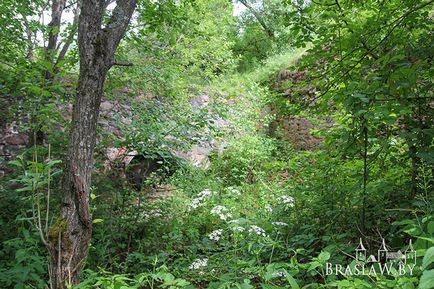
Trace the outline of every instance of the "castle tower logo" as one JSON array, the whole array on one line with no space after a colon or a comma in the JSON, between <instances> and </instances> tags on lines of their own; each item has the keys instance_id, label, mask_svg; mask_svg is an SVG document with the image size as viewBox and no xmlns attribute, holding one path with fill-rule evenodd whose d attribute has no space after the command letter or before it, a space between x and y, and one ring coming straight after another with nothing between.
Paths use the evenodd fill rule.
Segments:
<instances>
[{"instance_id":1,"label":"castle tower logo","mask_svg":"<svg viewBox=\"0 0 434 289\"><path fill-rule=\"evenodd\" d=\"M385 240L383 237L382 242L380 248L378 250L378 257L377 261L381 263L386 263L387 261L387 257L389 252L388 251L386 247Z\"/></svg>"},{"instance_id":2,"label":"castle tower logo","mask_svg":"<svg viewBox=\"0 0 434 289\"><path fill-rule=\"evenodd\" d=\"M356 255L355 253L355 258L358 262L362 262L366 261L366 249L363 244L362 239L361 237L360 240L358 247L355 249Z\"/></svg>"},{"instance_id":3,"label":"castle tower logo","mask_svg":"<svg viewBox=\"0 0 434 289\"><path fill-rule=\"evenodd\" d=\"M400 250L396 251L391 251L388 247L384 238L381 239L381 244L376 252L368 256L367 250L361 237L357 246L355 249L355 254L353 258L355 261L346 266L339 264L326 263L326 274L329 275L376 275L380 274L385 275L392 275L392 272L398 272L399 275L406 275L404 274L412 275L414 267L416 266L416 252L413 247L412 241L411 239L404 253Z\"/></svg>"}]
</instances>

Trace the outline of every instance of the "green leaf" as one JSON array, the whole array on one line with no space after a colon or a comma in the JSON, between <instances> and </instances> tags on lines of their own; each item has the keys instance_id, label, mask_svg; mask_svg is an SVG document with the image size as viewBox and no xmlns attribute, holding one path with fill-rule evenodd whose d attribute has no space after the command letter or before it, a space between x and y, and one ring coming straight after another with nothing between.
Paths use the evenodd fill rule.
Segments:
<instances>
[{"instance_id":1,"label":"green leaf","mask_svg":"<svg viewBox=\"0 0 434 289\"><path fill-rule=\"evenodd\" d=\"M22 167L22 162L18 160L13 160L8 162L9 165L13 165L18 167Z\"/></svg>"},{"instance_id":2,"label":"green leaf","mask_svg":"<svg viewBox=\"0 0 434 289\"><path fill-rule=\"evenodd\" d=\"M314 261L309 263L310 265L307 271L311 271L321 266L321 263L317 261Z\"/></svg>"},{"instance_id":3,"label":"green leaf","mask_svg":"<svg viewBox=\"0 0 434 289\"><path fill-rule=\"evenodd\" d=\"M422 266L422 270L426 269L430 264L434 262L434 246L432 247L431 247L427 250L423 259Z\"/></svg>"},{"instance_id":4,"label":"green leaf","mask_svg":"<svg viewBox=\"0 0 434 289\"><path fill-rule=\"evenodd\" d=\"M323 252L321 252L318 257L318 261L321 263L325 263L326 261L330 259L330 253L325 251Z\"/></svg>"},{"instance_id":5,"label":"green leaf","mask_svg":"<svg viewBox=\"0 0 434 289\"><path fill-rule=\"evenodd\" d=\"M289 283L290 284L292 289L299 289L299 286L294 278L287 272L286 271L287 276L286 278Z\"/></svg>"},{"instance_id":6,"label":"green leaf","mask_svg":"<svg viewBox=\"0 0 434 289\"><path fill-rule=\"evenodd\" d=\"M432 235L433 233L434 235L434 221L432 221L428 223L427 228L428 234Z\"/></svg>"},{"instance_id":7,"label":"green leaf","mask_svg":"<svg viewBox=\"0 0 434 289\"><path fill-rule=\"evenodd\" d=\"M103 222L105 220L101 219L94 219L93 222L94 224Z\"/></svg>"},{"instance_id":8,"label":"green leaf","mask_svg":"<svg viewBox=\"0 0 434 289\"><path fill-rule=\"evenodd\" d=\"M434 244L434 238L429 238L420 236L416 236L416 238L424 240L430 242Z\"/></svg>"},{"instance_id":9,"label":"green leaf","mask_svg":"<svg viewBox=\"0 0 434 289\"><path fill-rule=\"evenodd\" d=\"M274 285L261 283L262 288L265 289L284 289L285 287L276 286Z\"/></svg>"},{"instance_id":10,"label":"green leaf","mask_svg":"<svg viewBox=\"0 0 434 289\"><path fill-rule=\"evenodd\" d=\"M244 282L244 283L240 285L240 287L238 288L243 289L253 289L254 287L248 283L247 284L245 279Z\"/></svg>"},{"instance_id":11,"label":"green leaf","mask_svg":"<svg viewBox=\"0 0 434 289\"><path fill-rule=\"evenodd\" d=\"M51 167L57 164L63 163L62 162L62 160L50 160L47 164L48 167Z\"/></svg>"},{"instance_id":12,"label":"green leaf","mask_svg":"<svg viewBox=\"0 0 434 289\"><path fill-rule=\"evenodd\" d=\"M419 285L419 289L429 289L434 288L434 270L426 270L428 271L424 271L420 279Z\"/></svg>"}]
</instances>

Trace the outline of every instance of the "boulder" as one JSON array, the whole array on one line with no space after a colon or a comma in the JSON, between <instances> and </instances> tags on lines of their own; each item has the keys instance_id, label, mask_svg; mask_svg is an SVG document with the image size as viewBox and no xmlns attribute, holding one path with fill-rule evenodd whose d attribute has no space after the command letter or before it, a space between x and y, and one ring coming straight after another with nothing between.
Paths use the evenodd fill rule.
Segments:
<instances>
[{"instance_id":1,"label":"boulder","mask_svg":"<svg viewBox=\"0 0 434 289\"><path fill-rule=\"evenodd\" d=\"M29 138L26 134L20 133L16 134L13 134L6 136L3 140L4 143L8 145L26 145L29 139Z\"/></svg>"}]
</instances>

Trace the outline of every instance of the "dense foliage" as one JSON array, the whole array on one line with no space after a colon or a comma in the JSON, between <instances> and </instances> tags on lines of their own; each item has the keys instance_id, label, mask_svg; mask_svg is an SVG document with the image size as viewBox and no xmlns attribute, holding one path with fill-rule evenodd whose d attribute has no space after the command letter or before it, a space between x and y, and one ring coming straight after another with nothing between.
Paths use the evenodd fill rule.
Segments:
<instances>
[{"instance_id":1,"label":"dense foliage","mask_svg":"<svg viewBox=\"0 0 434 289\"><path fill-rule=\"evenodd\" d=\"M434 193L433 36L433 1L398 0L380 1L323 0L301 1L269 0L260 1L190 0L142 0L139 4L129 30L118 49L116 58L121 64L110 71L105 84L105 94L101 108L90 203L93 221L93 234L80 285L73 288L244 288L434 288ZM67 17L56 30L42 19L51 8L41 1L1 1L0 6L0 121L2 134L0 221L0 288L49 288L49 256L43 242L58 238L66 224L57 214L60 204L62 169L75 94L79 61L73 17ZM416 252L416 265L411 273L402 274L396 270L386 274L328 274L327 264L355 267L357 263L352 256L361 238L370 253L376 254L384 238L390 251L406 251L410 241ZM48 51L45 40L59 32L59 43L53 52ZM29 136L24 145L6 143L11 134ZM66 0L65 13L73 13L76 2ZM68 43L66 56L62 57L62 44ZM117 157L108 156L114 150Z\"/></svg>"}]
</instances>

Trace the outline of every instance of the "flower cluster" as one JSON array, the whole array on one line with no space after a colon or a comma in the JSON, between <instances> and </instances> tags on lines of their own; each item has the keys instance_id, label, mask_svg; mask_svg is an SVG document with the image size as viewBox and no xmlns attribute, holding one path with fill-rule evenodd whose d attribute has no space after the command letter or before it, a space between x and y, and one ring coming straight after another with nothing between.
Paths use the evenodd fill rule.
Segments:
<instances>
[{"instance_id":1,"label":"flower cluster","mask_svg":"<svg viewBox=\"0 0 434 289\"><path fill-rule=\"evenodd\" d=\"M229 187L228 186L227 191L238 196L242 195L241 194L239 190L235 188L231 187Z\"/></svg>"},{"instance_id":2,"label":"flower cluster","mask_svg":"<svg viewBox=\"0 0 434 289\"><path fill-rule=\"evenodd\" d=\"M206 267L208 263L208 259L204 258L205 259L196 259L189 267L190 270L194 270L199 269L202 267Z\"/></svg>"},{"instance_id":3,"label":"flower cluster","mask_svg":"<svg viewBox=\"0 0 434 289\"><path fill-rule=\"evenodd\" d=\"M162 212L161 210L157 208L158 209L152 209L149 211L144 213L143 215L145 220L150 220L148 219L162 217Z\"/></svg>"},{"instance_id":4,"label":"flower cluster","mask_svg":"<svg viewBox=\"0 0 434 289\"><path fill-rule=\"evenodd\" d=\"M251 225L249 230L248 231L249 233L253 233L260 236L265 237L266 237L266 235L265 230L255 225Z\"/></svg>"},{"instance_id":5,"label":"flower cluster","mask_svg":"<svg viewBox=\"0 0 434 289\"><path fill-rule=\"evenodd\" d=\"M218 205L211 209L210 213L213 215L218 215L220 219L225 221L226 220L231 217L232 217L232 214L228 212L227 213L228 209L224 206Z\"/></svg>"},{"instance_id":6,"label":"flower cluster","mask_svg":"<svg viewBox=\"0 0 434 289\"><path fill-rule=\"evenodd\" d=\"M268 204L265 206L265 210L270 213L273 212L273 208Z\"/></svg>"},{"instance_id":7,"label":"flower cluster","mask_svg":"<svg viewBox=\"0 0 434 289\"><path fill-rule=\"evenodd\" d=\"M236 226L232 228L235 232L244 232L245 230L245 228L240 226Z\"/></svg>"},{"instance_id":8,"label":"flower cluster","mask_svg":"<svg viewBox=\"0 0 434 289\"><path fill-rule=\"evenodd\" d=\"M280 227L288 226L288 224L287 223L276 221L278 222L272 222L272 225L277 226L282 226Z\"/></svg>"},{"instance_id":9,"label":"flower cluster","mask_svg":"<svg viewBox=\"0 0 434 289\"><path fill-rule=\"evenodd\" d=\"M215 230L208 235L209 239L215 241L219 241L219 239L220 239L223 232L223 229L219 229Z\"/></svg>"},{"instance_id":10,"label":"flower cluster","mask_svg":"<svg viewBox=\"0 0 434 289\"><path fill-rule=\"evenodd\" d=\"M200 205L200 201L202 201L198 198L194 198L196 199L193 199L190 205L190 210L192 210L198 208Z\"/></svg>"},{"instance_id":11,"label":"flower cluster","mask_svg":"<svg viewBox=\"0 0 434 289\"><path fill-rule=\"evenodd\" d=\"M198 194L192 201L190 205L189 211L190 211L197 208L201 205L203 200L208 197L212 195L216 194L216 192L213 192L209 190L204 190L199 193Z\"/></svg>"},{"instance_id":12,"label":"flower cluster","mask_svg":"<svg viewBox=\"0 0 434 289\"><path fill-rule=\"evenodd\" d=\"M198 193L197 197L202 199L209 196L216 194L216 192L213 192L209 190L205 190L201 191L200 193Z\"/></svg>"},{"instance_id":13,"label":"flower cluster","mask_svg":"<svg viewBox=\"0 0 434 289\"><path fill-rule=\"evenodd\" d=\"M294 198L289 196L283 195L284 196L280 196L277 200L282 203L288 205L290 207L294 207Z\"/></svg>"},{"instance_id":14,"label":"flower cluster","mask_svg":"<svg viewBox=\"0 0 434 289\"><path fill-rule=\"evenodd\" d=\"M274 272L272 275L273 278L286 278L287 276L286 272L282 271L277 271L279 272Z\"/></svg>"}]
</instances>

